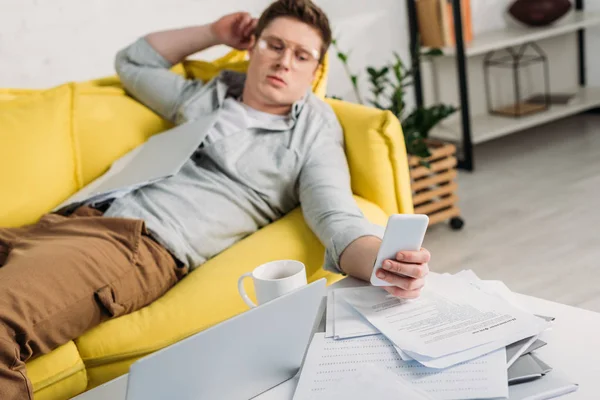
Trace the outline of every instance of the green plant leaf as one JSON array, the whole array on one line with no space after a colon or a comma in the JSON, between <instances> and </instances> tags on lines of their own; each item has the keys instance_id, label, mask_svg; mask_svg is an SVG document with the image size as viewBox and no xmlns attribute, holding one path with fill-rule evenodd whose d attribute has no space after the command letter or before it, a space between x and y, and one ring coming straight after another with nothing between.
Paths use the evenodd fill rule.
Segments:
<instances>
[{"instance_id":1,"label":"green plant leaf","mask_svg":"<svg viewBox=\"0 0 600 400\"><path fill-rule=\"evenodd\" d=\"M406 112L406 89L414 84L413 75L419 70L421 57L433 57L442 55L441 49L427 49L421 53L420 40L416 40L415 45L412 51L411 64L405 64L398 53L393 53L393 61L380 67L370 66L365 68L367 75L366 80L369 84L368 89L373 96L365 102L381 110L389 110L401 121L407 152L423 159L420 164L430 166L426 159L431 155L426 140L431 129L442 120L457 111L455 107L443 104L438 104L434 106L414 109L404 118ZM358 85L359 74L354 74L350 69L348 63L350 53L341 52L337 47L337 41L333 41L337 56L343 63L345 72L351 82L359 102L363 103L362 97L359 92Z\"/></svg>"},{"instance_id":2,"label":"green plant leaf","mask_svg":"<svg viewBox=\"0 0 600 400\"><path fill-rule=\"evenodd\" d=\"M401 68L404 68L404 64L400 56L397 52L394 51L393 53L395 61Z\"/></svg>"},{"instance_id":3,"label":"green plant leaf","mask_svg":"<svg viewBox=\"0 0 600 400\"><path fill-rule=\"evenodd\" d=\"M412 140L406 142L407 148L407 152L413 155L417 156L421 158L426 158L432 156L425 141L423 138Z\"/></svg>"},{"instance_id":4,"label":"green plant leaf","mask_svg":"<svg viewBox=\"0 0 600 400\"><path fill-rule=\"evenodd\" d=\"M419 164L422 166L427 167L425 168L431 169L431 163L428 161L424 159L420 159L422 160L419 160Z\"/></svg>"},{"instance_id":5,"label":"green plant leaf","mask_svg":"<svg viewBox=\"0 0 600 400\"><path fill-rule=\"evenodd\" d=\"M444 53L441 49L437 48L431 48L421 53L421 56L430 57L435 57L442 56Z\"/></svg>"},{"instance_id":6,"label":"green plant leaf","mask_svg":"<svg viewBox=\"0 0 600 400\"><path fill-rule=\"evenodd\" d=\"M433 127L443 120L457 111L457 108L453 106L443 104L439 104L429 107L416 109L403 120L402 123L403 129L419 132L423 139L427 138L430 131Z\"/></svg>"},{"instance_id":7,"label":"green plant leaf","mask_svg":"<svg viewBox=\"0 0 600 400\"><path fill-rule=\"evenodd\" d=\"M379 109L384 110L387 108L385 107L375 100L369 100L370 104Z\"/></svg>"}]
</instances>

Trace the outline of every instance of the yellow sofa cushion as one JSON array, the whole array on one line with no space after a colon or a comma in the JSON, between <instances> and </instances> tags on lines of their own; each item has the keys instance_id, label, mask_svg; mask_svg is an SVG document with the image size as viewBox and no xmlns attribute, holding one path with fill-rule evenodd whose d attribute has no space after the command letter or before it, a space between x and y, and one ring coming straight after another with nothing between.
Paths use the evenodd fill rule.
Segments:
<instances>
[{"instance_id":1,"label":"yellow sofa cushion","mask_svg":"<svg viewBox=\"0 0 600 400\"><path fill-rule=\"evenodd\" d=\"M309 282L325 276L330 283L343 277L326 272L322 269L324 250L318 239L304 222L300 209L296 210L234 245L193 272L162 297L149 306L132 314L107 322L78 338L76 342L87 368L91 388L127 372L129 365L138 358L171 344L244 311L248 308L237 293L237 280L240 275L263 263L278 259L296 259L306 264ZM373 222L384 225L387 219L386 215L378 206L357 197L358 203L365 215ZM249 285L248 292L253 297L253 290Z\"/></svg>"},{"instance_id":2,"label":"yellow sofa cushion","mask_svg":"<svg viewBox=\"0 0 600 400\"><path fill-rule=\"evenodd\" d=\"M73 143L71 111L72 107L72 85L66 84L49 90L37 92L4 90L2 96L5 101L0 101L0 186L2 193L11 194L0 196L0 226L13 227L35 222L44 213L58 205L78 188L74 147Z\"/></svg>"},{"instance_id":3,"label":"yellow sofa cushion","mask_svg":"<svg viewBox=\"0 0 600 400\"><path fill-rule=\"evenodd\" d=\"M83 187L107 171L113 161L144 142L151 136L170 128L171 124L161 118L149 109L125 94L123 89L116 87L100 87L93 85L78 84L74 86L73 125L80 162L78 166Z\"/></svg>"},{"instance_id":4,"label":"yellow sofa cushion","mask_svg":"<svg viewBox=\"0 0 600 400\"><path fill-rule=\"evenodd\" d=\"M401 125L398 120L391 112L333 99L326 99L327 103L331 105L337 116L344 131L345 149L351 177L351 184L353 193L379 205L387 214L400 213L410 214L414 212L412 201L412 193L407 156Z\"/></svg>"},{"instance_id":5,"label":"yellow sofa cushion","mask_svg":"<svg viewBox=\"0 0 600 400\"><path fill-rule=\"evenodd\" d=\"M56 349L50 353L27 363L27 374L33 385L35 400L44 400L65 399L70 398L85 391L87 384L87 377L84 364L80 357L74 342L68 342L68 343Z\"/></svg>"}]
</instances>

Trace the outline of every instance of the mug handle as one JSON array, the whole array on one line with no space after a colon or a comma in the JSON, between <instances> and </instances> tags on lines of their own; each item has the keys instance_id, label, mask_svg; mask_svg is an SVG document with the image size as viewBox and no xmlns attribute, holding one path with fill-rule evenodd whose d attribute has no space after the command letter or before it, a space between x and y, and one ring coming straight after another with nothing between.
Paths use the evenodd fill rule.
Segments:
<instances>
[{"instance_id":1,"label":"mug handle","mask_svg":"<svg viewBox=\"0 0 600 400\"><path fill-rule=\"evenodd\" d=\"M243 286L243 282L245 278L250 277L252 277L252 273L250 272L242 275L238 280L238 290L243 300L250 308L254 308L258 306L254 303L252 301L247 294Z\"/></svg>"}]
</instances>

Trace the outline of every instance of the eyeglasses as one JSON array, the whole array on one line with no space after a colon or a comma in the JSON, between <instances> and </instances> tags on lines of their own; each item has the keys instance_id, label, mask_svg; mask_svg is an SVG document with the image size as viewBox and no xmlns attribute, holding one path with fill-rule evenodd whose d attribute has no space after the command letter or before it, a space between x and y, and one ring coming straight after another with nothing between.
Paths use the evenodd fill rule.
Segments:
<instances>
[{"instance_id":1,"label":"eyeglasses","mask_svg":"<svg viewBox=\"0 0 600 400\"><path fill-rule=\"evenodd\" d=\"M291 67L296 70L300 70L313 67L319 62L319 51L315 49L309 50L299 45L294 45L280 38L273 36L267 36L258 40L257 47L261 54L272 59L280 59L287 53L287 49L292 50Z\"/></svg>"}]
</instances>

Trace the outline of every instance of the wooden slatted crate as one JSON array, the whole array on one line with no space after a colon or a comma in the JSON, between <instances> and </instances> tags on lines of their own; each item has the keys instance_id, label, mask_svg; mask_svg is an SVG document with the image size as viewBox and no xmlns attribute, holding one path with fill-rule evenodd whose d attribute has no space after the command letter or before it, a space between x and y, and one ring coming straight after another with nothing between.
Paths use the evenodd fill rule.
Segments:
<instances>
[{"instance_id":1,"label":"wooden slatted crate","mask_svg":"<svg viewBox=\"0 0 600 400\"><path fill-rule=\"evenodd\" d=\"M449 220L453 229L460 229L463 225L458 204L457 187L458 189L456 168L457 162L455 145L438 141L427 141L432 155L426 161L430 162L430 167L421 165L420 158L415 156L409 156L411 183L415 213L429 215L430 225Z\"/></svg>"}]
</instances>

